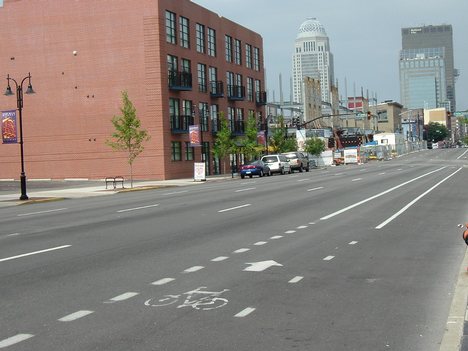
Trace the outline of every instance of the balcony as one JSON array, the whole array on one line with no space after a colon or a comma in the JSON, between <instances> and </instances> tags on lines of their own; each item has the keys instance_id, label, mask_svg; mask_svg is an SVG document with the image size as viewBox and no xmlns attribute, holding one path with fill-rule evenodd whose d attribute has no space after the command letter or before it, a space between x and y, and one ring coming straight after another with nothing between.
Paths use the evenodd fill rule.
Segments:
<instances>
[{"instance_id":1,"label":"balcony","mask_svg":"<svg viewBox=\"0 0 468 351\"><path fill-rule=\"evenodd\" d=\"M224 97L224 86L222 81L211 81L210 84L210 93L211 97L217 98L221 98Z\"/></svg>"},{"instance_id":2,"label":"balcony","mask_svg":"<svg viewBox=\"0 0 468 351\"><path fill-rule=\"evenodd\" d=\"M228 99L232 101L243 101L245 98L245 88L244 86L236 85L228 85L228 92L227 90Z\"/></svg>"},{"instance_id":3,"label":"balcony","mask_svg":"<svg viewBox=\"0 0 468 351\"><path fill-rule=\"evenodd\" d=\"M180 91L191 91L192 89L192 74L188 72L170 71L168 73L168 83L169 87L171 90Z\"/></svg>"},{"instance_id":4,"label":"balcony","mask_svg":"<svg viewBox=\"0 0 468 351\"><path fill-rule=\"evenodd\" d=\"M234 121L231 121L231 131L234 136L240 136L245 134L245 125L243 120L238 120Z\"/></svg>"},{"instance_id":5,"label":"balcony","mask_svg":"<svg viewBox=\"0 0 468 351\"><path fill-rule=\"evenodd\" d=\"M172 115L170 118L171 126L171 132L175 134L188 133L189 131L189 126L194 124L194 118L191 116L176 115Z\"/></svg>"},{"instance_id":6,"label":"balcony","mask_svg":"<svg viewBox=\"0 0 468 351\"><path fill-rule=\"evenodd\" d=\"M256 105L259 106L263 106L267 104L267 95L266 91L261 91L256 93Z\"/></svg>"}]
</instances>

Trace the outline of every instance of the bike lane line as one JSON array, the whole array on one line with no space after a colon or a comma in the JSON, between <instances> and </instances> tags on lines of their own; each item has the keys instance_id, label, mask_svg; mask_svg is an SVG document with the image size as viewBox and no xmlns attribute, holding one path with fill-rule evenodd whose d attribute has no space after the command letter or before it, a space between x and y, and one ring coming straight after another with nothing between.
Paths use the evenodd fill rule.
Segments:
<instances>
[{"instance_id":1,"label":"bike lane line","mask_svg":"<svg viewBox=\"0 0 468 351\"><path fill-rule=\"evenodd\" d=\"M116 296L107 301L103 302L106 303L110 303L119 302L130 299L131 298L140 294L137 292L126 292L126 293Z\"/></svg>"},{"instance_id":2,"label":"bike lane line","mask_svg":"<svg viewBox=\"0 0 468 351\"><path fill-rule=\"evenodd\" d=\"M81 310L70 314L58 319L58 321L65 322L69 322L74 321L78 319L82 318L95 312L93 311L85 310Z\"/></svg>"},{"instance_id":3,"label":"bike lane line","mask_svg":"<svg viewBox=\"0 0 468 351\"><path fill-rule=\"evenodd\" d=\"M16 335L0 341L0 348L5 348L13 345L26 340L35 336L31 334L18 334Z\"/></svg>"},{"instance_id":4,"label":"bike lane line","mask_svg":"<svg viewBox=\"0 0 468 351\"><path fill-rule=\"evenodd\" d=\"M161 279L151 283L151 285L157 285L157 286L166 284L175 280L175 278L163 278Z\"/></svg>"},{"instance_id":5,"label":"bike lane line","mask_svg":"<svg viewBox=\"0 0 468 351\"><path fill-rule=\"evenodd\" d=\"M242 318L247 316L256 310L255 308L249 307L247 308L246 308L235 315L233 317Z\"/></svg>"}]
</instances>

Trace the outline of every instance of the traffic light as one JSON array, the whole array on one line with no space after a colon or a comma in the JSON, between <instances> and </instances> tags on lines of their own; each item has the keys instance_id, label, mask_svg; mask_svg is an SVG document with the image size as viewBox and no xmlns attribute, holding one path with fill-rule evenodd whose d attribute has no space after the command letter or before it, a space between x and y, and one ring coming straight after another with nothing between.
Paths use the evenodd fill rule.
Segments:
<instances>
[{"instance_id":1,"label":"traffic light","mask_svg":"<svg viewBox=\"0 0 468 351\"><path fill-rule=\"evenodd\" d=\"M447 111L447 116L450 120L451 116L451 111Z\"/></svg>"},{"instance_id":2,"label":"traffic light","mask_svg":"<svg viewBox=\"0 0 468 351\"><path fill-rule=\"evenodd\" d=\"M372 116L371 111L368 111L367 114L367 119L370 120Z\"/></svg>"}]
</instances>

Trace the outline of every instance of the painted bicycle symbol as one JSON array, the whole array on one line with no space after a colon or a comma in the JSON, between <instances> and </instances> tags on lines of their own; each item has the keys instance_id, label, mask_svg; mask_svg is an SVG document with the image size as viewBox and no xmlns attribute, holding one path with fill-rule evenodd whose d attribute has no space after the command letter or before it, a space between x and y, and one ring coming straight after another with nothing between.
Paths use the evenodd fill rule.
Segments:
<instances>
[{"instance_id":1,"label":"painted bicycle symbol","mask_svg":"<svg viewBox=\"0 0 468 351\"><path fill-rule=\"evenodd\" d=\"M182 304L178 305L177 308L187 307L191 307L198 310L210 310L218 308L225 306L228 302L228 300L220 296L225 292L229 291L229 289L225 289L218 292L200 290L208 287L198 287L197 289L186 292L182 294L174 295L164 295L164 297L159 299L156 302L155 299L150 299L145 302L145 306L155 307L159 307L171 305L176 303L181 299L182 295L186 295L185 299Z\"/></svg>"}]
</instances>

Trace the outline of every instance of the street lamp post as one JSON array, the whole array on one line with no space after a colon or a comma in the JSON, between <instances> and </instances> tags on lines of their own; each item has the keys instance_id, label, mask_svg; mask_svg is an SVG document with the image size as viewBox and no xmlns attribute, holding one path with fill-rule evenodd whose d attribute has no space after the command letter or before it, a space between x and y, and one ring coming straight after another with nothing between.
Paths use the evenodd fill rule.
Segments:
<instances>
[{"instance_id":1,"label":"street lamp post","mask_svg":"<svg viewBox=\"0 0 468 351\"><path fill-rule=\"evenodd\" d=\"M23 137L22 124L23 93L23 83L28 79L28 86L25 94L31 94L35 93L32 87L31 82L31 76L28 72L28 76L24 77L19 84L15 79L14 79L7 75L7 87L5 93L6 96L14 95L14 94L10 85L10 81L14 82L16 87L17 107L19 114L20 147L21 163L21 173L20 177L21 189L21 193L20 200L27 200L28 198L26 190L26 179L24 163Z\"/></svg>"}]
</instances>

